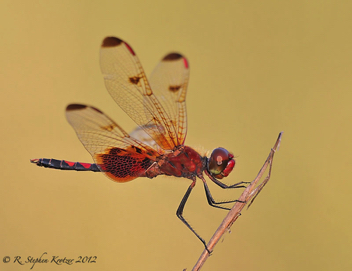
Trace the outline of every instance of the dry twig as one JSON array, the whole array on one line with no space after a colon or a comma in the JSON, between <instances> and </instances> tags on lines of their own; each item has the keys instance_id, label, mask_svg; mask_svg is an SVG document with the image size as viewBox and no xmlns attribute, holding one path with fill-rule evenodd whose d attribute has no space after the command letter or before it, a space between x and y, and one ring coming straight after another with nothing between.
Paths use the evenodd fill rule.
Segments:
<instances>
[{"instance_id":1,"label":"dry twig","mask_svg":"<svg viewBox=\"0 0 352 271\"><path fill-rule=\"evenodd\" d=\"M236 202L232 208L222 222L212 237L207 245L208 248L211 252L215 246L226 231L230 230L230 228L240 215L242 210L249 201L248 209L258 195L270 179L271 172L273 159L275 153L279 148L280 143L283 132L281 132L278 137L276 142L264 164L260 170L257 176L245 190L239 198L240 202ZM205 248L200 257L195 265L192 270L195 271L199 270L203 265L209 256L208 252ZM262 182L256 187L256 186L263 175L269 165L269 170L268 174Z\"/></svg>"}]
</instances>

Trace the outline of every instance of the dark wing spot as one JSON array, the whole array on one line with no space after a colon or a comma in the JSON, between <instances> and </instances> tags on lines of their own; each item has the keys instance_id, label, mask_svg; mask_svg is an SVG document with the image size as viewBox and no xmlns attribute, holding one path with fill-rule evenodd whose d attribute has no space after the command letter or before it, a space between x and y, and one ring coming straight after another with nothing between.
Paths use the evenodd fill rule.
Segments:
<instances>
[{"instance_id":1,"label":"dark wing spot","mask_svg":"<svg viewBox=\"0 0 352 271\"><path fill-rule=\"evenodd\" d=\"M170 120L171 125L175 127L177 126L176 123L176 121L172 120Z\"/></svg>"},{"instance_id":2,"label":"dark wing spot","mask_svg":"<svg viewBox=\"0 0 352 271\"><path fill-rule=\"evenodd\" d=\"M102 125L101 129L109 131L112 131L115 127L115 125L113 124L109 124L111 125L103 126Z\"/></svg>"},{"instance_id":3,"label":"dark wing spot","mask_svg":"<svg viewBox=\"0 0 352 271\"><path fill-rule=\"evenodd\" d=\"M127 154L127 151L123 149L114 147L115 148L111 148L109 151L109 154L112 155L123 155Z\"/></svg>"},{"instance_id":4,"label":"dark wing spot","mask_svg":"<svg viewBox=\"0 0 352 271\"><path fill-rule=\"evenodd\" d=\"M132 77L129 78L129 79L132 84L136 84L137 85L139 83L140 79L140 77L136 76Z\"/></svg>"},{"instance_id":5,"label":"dark wing spot","mask_svg":"<svg viewBox=\"0 0 352 271\"><path fill-rule=\"evenodd\" d=\"M180 84L179 86L171 86L170 84L169 89L171 92L176 92L181 88Z\"/></svg>"},{"instance_id":6,"label":"dark wing spot","mask_svg":"<svg viewBox=\"0 0 352 271\"><path fill-rule=\"evenodd\" d=\"M114 37L107 37L103 40L102 47L115 47L119 45L123 42L121 39Z\"/></svg>"},{"instance_id":7,"label":"dark wing spot","mask_svg":"<svg viewBox=\"0 0 352 271\"><path fill-rule=\"evenodd\" d=\"M78 104L71 104L66 107L66 111L80 110L83 109L87 107L86 105Z\"/></svg>"},{"instance_id":8,"label":"dark wing spot","mask_svg":"<svg viewBox=\"0 0 352 271\"><path fill-rule=\"evenodd\" d=\"M134 147L135 151L140 154L142 154L142 150L139 148L135 146Z\"/></svg>"},{"instance_id":9,"label":"dark wing spot","mask_svg":"<svg viewBox=\"0 0 352 271\"><path fill-rule=\"evenodd\" d=\"M183 57L181 54L177 53L171 53L167 55L163 58L163 61L172 61L177 60Z\"/></svg>"}]
</instances>

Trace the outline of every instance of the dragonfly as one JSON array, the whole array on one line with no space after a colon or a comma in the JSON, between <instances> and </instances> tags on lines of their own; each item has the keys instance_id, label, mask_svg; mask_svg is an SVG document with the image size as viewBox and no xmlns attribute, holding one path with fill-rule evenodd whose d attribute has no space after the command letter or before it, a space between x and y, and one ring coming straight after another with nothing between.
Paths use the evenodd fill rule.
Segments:
<instances>
[{"instance_id":1,"label":"dragonfly","mask_svg":"<svg viewBox=\"0 0 352 271\"><path fill-rule=\"evenodd\" d=\"M109 117L100 110L92 106L80 104L69 104L66 109L66 116L81 142L92 156L95 163L85 163L43 158L29 160L35 164L42 167L66 170L101 172L115 182L124 183L140 177L152 178L163 175L189 179L191 183L182 199L176 212L177 217L195 234L209 252L205 241L190 225L183 215L184 208L192 190L195 186L198 177L203 183L207 200L210 206L229 210L221 204L234 202L238 200L222 201L215 201L206 182L204 174L217 185L224 189L228 189L246 187L244 182L228 185L220 181L231 173L235 166L234 155L225 149L220 147L213 150L209 157L202 155L192 148L184 144L187 132L186 95L189 79L189 63L186 57L178 53L169 53L158 64L148 80L136 53L128 43L116 37L106 37L102 43L100 51L100 64L106 87L113 99L128 116L137 124L137 128L129 134Z\"/></svg>"}]
</instances>

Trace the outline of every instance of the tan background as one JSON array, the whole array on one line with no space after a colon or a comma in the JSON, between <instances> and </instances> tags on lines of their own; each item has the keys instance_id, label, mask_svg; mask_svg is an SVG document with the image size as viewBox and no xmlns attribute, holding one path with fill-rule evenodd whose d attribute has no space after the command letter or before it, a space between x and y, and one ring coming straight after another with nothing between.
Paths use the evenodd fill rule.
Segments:
<instances>
[{"instance_id":1,"label":"tan background","mask_svg":"<svg viewBox=\"0 0 352 271\"><path fill-rule=\"evenodd\" d=\"M0 11L1 38L0 47L1 116L0 151L1 176L0 199L0 259L6 256L38 257L46 251L49 259L55 255L75 259L79 256L97 256L97 264L75 264L69 267L38 263L33 270L157 270L190 270L203 249L202 245L175 216L176 209L189 184L187 180L160 177L152 180L141 179L125 184L117 184L97 173L66 172L40 168L29 163L29 159L44 157L86 162L92 161L65 119L64 108L72 102L91 104L101 109L129 131L134 128L133 122L118 108L105 89L98 62L100 43L106 35L115 35L129 42L139 56L148 75L163 55L174 50L184 53L190 61L191 71L188 99L188 114L189 124L187 145L212 149L219 146L226 147L237 156L237 168L227 179L228 183L253 180L280 131L285 131L280 150L275 157L272 180L250 209L246 211L218 246L203 270L348 270L352 268L351 231L351 176L352 24L352 1L137 1L119 1L2 1ZM185 210L185 215L200 234L208 240L227 212L208 207L202 186L198 183ZM241 191L224 191L211 184L214 196L221 199L237 197ZM29 270L29 266L1 262L0 270Z\"/></svg>"}]
</instances>

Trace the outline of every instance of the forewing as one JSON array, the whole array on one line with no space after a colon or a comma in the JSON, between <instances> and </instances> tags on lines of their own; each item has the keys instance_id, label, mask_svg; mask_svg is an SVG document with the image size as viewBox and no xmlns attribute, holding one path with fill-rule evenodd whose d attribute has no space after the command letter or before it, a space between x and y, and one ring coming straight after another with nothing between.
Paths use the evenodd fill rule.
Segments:
<instances>
[{"instance_id":1,"label":"forewing","mask_svg":"<svg viewBox=\"0 0 352 271\"><path fill-rule=\"evenodd\" d=\"M178 144L184 144L187 131L186 97L187 88L189 79L189 65L187 59L183 56L177 53L170 53L164 57L160 63L156 67L150 77L150 85L157 98L167 113L176 130Z\"/></svg>"},{"instance_id":2,"label":"forewing","mask_svg":"<svg viewBox=\"0 0 352 271\"><path fill-rule=\"evenodd\" d=\"M71 104L66 109L66 116L69 122L76 132L78 137L84 146L92 156L94 160L101 170L103 172L114 181L123 182L129 181L141 175L152 165L159 153L149 146L128 135L123 129L101 111L93 107L79 104Z\"/></svg>"},{"instance_id":3,"label":"forewing","mask_svg":"<svg viewBox=\"0 0 352 271\"><path fill-rule=\"evenodd\" d=\"M175 124L156 97L151 89L141 64L138 58L130 46L126 42L114 37L108 37L104 39L101 49L100 58L101 68L107 89L114 100L145 132L149 134L160 147L165 150L171 150L180 144L177 137L177 128Z\"/></svg>"}]
</instances>

